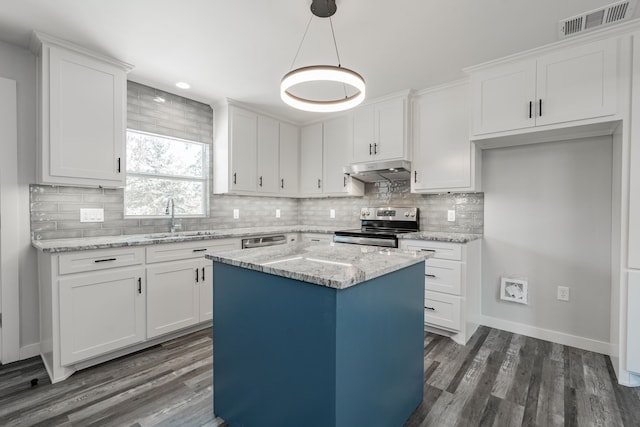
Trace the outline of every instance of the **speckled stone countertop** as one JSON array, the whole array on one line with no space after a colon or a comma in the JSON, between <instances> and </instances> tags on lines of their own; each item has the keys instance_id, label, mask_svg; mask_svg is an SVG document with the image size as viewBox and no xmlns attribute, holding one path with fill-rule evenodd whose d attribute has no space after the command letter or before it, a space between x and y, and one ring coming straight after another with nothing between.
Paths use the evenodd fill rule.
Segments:
<instances>
[{"instance_id":1,"label":"speckled stone countertop","mask_svg":"<svg viewBox=\"0 0 640 427\"><path fill-rule=\"evenodd\" d=\"M326 243L304 243L300 242L289 245L258 248L254 249L226 251L221 253L206 253L205 257L211 260L244 268L333 288L344 289L363 282L421 262L434 255L431 253L419 252L368 246Z\"/></svg>"},{"instance_id":2,"label":"speckled stone countertop","mask_svg":"<svg viewBox=\"0 0 640 427\"><path fill-rule=\"evenodd\" d=\"M32 244L36 249L51 253L112 248L128 246L140 246L164 243L174 243L190 241L230 238L238 238L288 233L319 233L332 234L336 231L345 229L344 226L334 227L328 226L297 225L293 226L260 227L208 230L187 232L147 234L143 235L130 235L43 240L32 240ZM465 243L482 237L482 235L438 232L416 232L398 235L399 239L409 239L426 240L459 243Z\"/></svg>"},{"instance_id":3,"label":"speckled stone countertop","mask_svg":"<svg viewBox=\"0 0 640 427\"><path fill-rule=\"evenodd\" d=\"M421 232L406 233L398 235L398 239L411 239L418 240L435 241L455 243L466 243L483 237L481 234L469 234L457 233L437 232L419 231Z\"/></svg>"},{"instance_id":4,"label":"speckled stone countertop","mask_svg":"<svg viewBox=\"0 0 640 427\"><path fill-rule=\"evenodd\" d=\"M130 235L95 237L67 239L32 240L32 244L36 249L51 253L98 249L113 248L128 246L140 246L164 243L175 243L189 241L206 240L228 238L236 238L288 233L321 233L332 234L336 231L345 227L314 226L304 225L296 225L294 226L262 227L211 230L187 232L146 234L147 235Z\"/></svg>"}]
</instances>

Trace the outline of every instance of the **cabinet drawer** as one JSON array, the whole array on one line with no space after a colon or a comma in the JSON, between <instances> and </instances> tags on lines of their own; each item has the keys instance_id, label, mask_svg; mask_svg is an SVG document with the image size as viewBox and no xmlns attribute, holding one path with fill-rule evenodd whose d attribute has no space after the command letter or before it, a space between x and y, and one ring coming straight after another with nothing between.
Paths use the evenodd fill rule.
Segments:
<instances>
[{"instance_id":1,"label":"cabinet drawer","mask_svg":"<svg viewBox=\"0 0 640 427\"><path fill-rule=\"evenodd\" d=\"M66 274L82 272L95 271L118 267L137 265L144 263L144 248L135 247L126 247L126 248L99 250L91 250L68 253L59 255L59 274Z\"/></svg>"},{"instance_id":2,"label":"cabinet drawer","mask_svg":"<svg viewBox=\"0 0 640 427\"><path fill-rule=\"evenodd\" d=\"M201 240L193 242L170 243L154 245L146 248L146 257L147 263L153 263L203 257L204 253L208 251L214 252L219 251L237 249L241 248L240 239L218 239L216 240Z\"/></svg>"},{"instance_id":3,"label":"cabinet drawer","mask_svg":"<svg viewBox=\"0 0 640 427\"><path fill-rule=\"evenodd\" d=\"M434 251L435 255L434 258L439 259L455 260L460 261L463 259L462 248L462 244L432 241L420 241L410 240L402 246L406 248L406 249L418 251Z\"/></svg>"},{"instance_id":4,"label":"cabinet drawer","mask_svg":"<svg viewBox=\"0 0 640 427\"><path fill-rule=\"evenodd\" d=\"M425 316L424 314L425 323L450 330L459 332L461 324L461 297L427 291L425 293Z\"/></svg>"},{"instance_id":5,"label":"cabinet drawer","mask_svg":"<svg viewBox=\"0 0 640 427\"><path fill-rule=\"evenodd\" d=\"M442 292L455 295L462 295L461 289L462 279L462 265L460 262L436 259L429 259L425 264L425 290L431 291Z\"/></svg>"}]
</instances>

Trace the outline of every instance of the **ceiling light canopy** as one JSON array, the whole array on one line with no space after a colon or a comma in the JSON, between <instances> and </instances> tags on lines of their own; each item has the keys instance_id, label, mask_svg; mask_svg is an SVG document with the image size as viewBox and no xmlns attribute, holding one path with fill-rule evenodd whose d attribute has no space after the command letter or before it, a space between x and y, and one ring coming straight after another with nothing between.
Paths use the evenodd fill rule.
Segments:
<instances>
[{"instance_id":1,"label":"ceiling light canopy","mask_svg":"<svg viewBox=\"0 0 640 427\"><path fill-rule=\"evenodd\" d=\"M297 109L314 112L332 112L343 111L355 107L364 100L366 86L363 78L359 73L341 66L331 18L337 9L335 0L312 0L311 11L313 15L323 18L329 18L338 64L337 66L329 65L314 65L293 69L282 78L280 88L281 99L287 104ZM314 82L330 82L342 84L344 92L344 97L326 100L322 99L313 99L309 97L294 94L290 89L296 86ZM311 21L310 19L291 67L293 68L309 28Z\"/></svg>"},{"instance_id":2,"label":"ceiling light canopy","mask_svg":"<svg viewBox=\"0 0 640 427\"><path fill-rule=\"evenodd\" d=\"M176 85L178 88L183 89L189 89L191 87L188 83L184 82L177 82Z\"/></svg>"}]
</instances>

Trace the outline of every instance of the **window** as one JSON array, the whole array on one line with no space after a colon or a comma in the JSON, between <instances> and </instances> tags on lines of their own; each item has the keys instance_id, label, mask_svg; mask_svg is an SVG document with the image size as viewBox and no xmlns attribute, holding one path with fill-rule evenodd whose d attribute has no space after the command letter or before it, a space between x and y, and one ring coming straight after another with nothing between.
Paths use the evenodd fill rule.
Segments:
<instances>
[{"instance_id":1,"label":"window","mask_svg":"<svg viewBox=\"0 0 640 427\"><path fill-rule=\"evenodd\" d=\"M168 198L174 198L176 216L206 216L208 212L208 144L137 131L128 129L127 134L126 188L124 192L125 216L164 216Z\"/></svg>"}]
</instances>

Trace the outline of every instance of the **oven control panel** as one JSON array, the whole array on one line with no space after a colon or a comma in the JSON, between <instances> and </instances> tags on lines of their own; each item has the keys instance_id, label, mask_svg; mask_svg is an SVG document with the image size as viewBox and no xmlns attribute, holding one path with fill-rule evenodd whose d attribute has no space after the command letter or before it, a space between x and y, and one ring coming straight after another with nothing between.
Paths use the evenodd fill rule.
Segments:
<instances>
[{"instance_id":1,"label":"oven control panel","mask_svg":"<svg viewBox=\"0 0 640 427\"><path fill-rule=\"evenodd\" d=\"M366 220L405 221L413 221L417 220L418 208L414 207L366 207L361 209L360 220Z\"/></svg>"}]
</instances>

